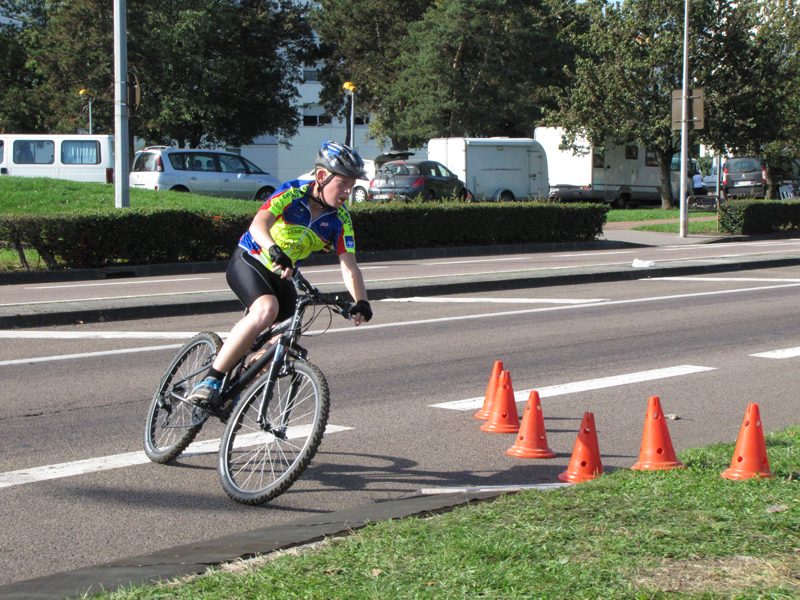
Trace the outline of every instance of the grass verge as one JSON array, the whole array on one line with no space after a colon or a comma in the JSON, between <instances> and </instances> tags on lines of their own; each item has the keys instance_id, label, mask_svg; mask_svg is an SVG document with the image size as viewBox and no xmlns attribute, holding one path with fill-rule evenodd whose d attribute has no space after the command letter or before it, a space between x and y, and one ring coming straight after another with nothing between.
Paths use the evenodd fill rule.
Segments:
<instances>
[{"instance_id":1,"label":"grass verge","mask_svg":"<svg viewBox=\"0 0 800 600\"><path fill-rule=\"evenodd\" d=\"M693 221L690 219L688 226L688 233L693 234L720 235L717 229L717 220L707 221ZM633 228L634 230L660 232L679 233L680 223L668 223L638 226Z\"/></svg>"},{"instance_id":2,"label":"grass verge","mask_svg":"<svg viewBox=\"0 0 800 600\"><path fill-rule=\"evenodd\" d=\"M719 476L730 464L734 444L721 444L687 451L678 456L689 468L666 472L619 470L583 484L545 492L524 492L429 518L380 523L293 556L278 555L213 570L204 575L148 587L127 589L95 597L116 600L147 599L315 598L380 599L401 598L582 599L787 599L800 597L800 426L766 436L773 478L733 482Z\"/></svg>"}]
</instances>

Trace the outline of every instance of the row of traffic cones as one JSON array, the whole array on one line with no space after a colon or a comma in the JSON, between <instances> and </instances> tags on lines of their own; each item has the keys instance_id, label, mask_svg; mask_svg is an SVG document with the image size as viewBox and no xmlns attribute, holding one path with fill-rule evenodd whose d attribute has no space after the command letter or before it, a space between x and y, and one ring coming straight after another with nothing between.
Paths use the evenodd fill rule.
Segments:
<instances>
[{"instance_id":1,"label":"row of traffic cones","mask_svg":"<svg viewBox=\"0 0 800 600\"><path fill-rule=\"evenodd\" d=\"M539 392L531 391L520 423L509 371L504 371L502 361L496 361L487 388L483 407L474 417L485 421L480 430L496 433L518 433L516 442L506 453L512 456L526 458L552 458L557 456L548 446ZM756 477L771 477L758 404L750 402L742 425L730 468L722 473L722 477L735 480ZM636 470L666 470L685 467L676 457L658 396L649 397L639 460L632 468ZM595 478L603 472L593 413L586 411L567 470L558 476L560 480L575 483Z\"/></svg>"}]
</instances>

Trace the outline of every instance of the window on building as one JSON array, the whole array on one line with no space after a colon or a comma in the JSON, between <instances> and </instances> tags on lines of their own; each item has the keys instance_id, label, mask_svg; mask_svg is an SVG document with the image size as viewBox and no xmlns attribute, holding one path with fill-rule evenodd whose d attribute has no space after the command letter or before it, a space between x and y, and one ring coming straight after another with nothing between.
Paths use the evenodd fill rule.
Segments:
<instances>
[{"instance_id":1,"label":"window on building","mask_svg":"<svg viewBox=\"0 0 800 600\"><path fill-rule=\"evenodd\" d=\"M365 125L369 124L369 117L367 116L356 116L354 120L354 124L357 125Z\"/></svg>"},{"instance_id":2,"label":"window on building","mask_svg":"<svg viewBox=\"0 0 800 600\"><path fill-rule=\"evenodd\" d=\"M604 156L602 152L595 151L593 155L593 167L601 169L605 167Z\"/></svg>"},{"instance_id":3,"label":"window on building","mask_svg":"<svg viewBox=\"0 0 800 600\"><path fill-rule=\"evenodd\" d=\"M646 155L645 162L646 166L658 166L658 162L655 150L648 148L646 151Z\"/></svg>"},{"instance_id":4,"label":"window on building","mask_svg":"<svg viewBox=\"0 0 800 600\"><path fill-rule=\"evenodd\" d=\"M319 125L330 125L332 122L332 117L329 115L325 114L318 116L318 121Z\"/></svg>"},{"instance_id":5,"label":"window on building","mask_svg":"<svg viewBox=\"0 0 800 600\"><path fill-rule=\"evenodd\" d=\"M626 159L633 160L638 160L638 146L626 146L625 151L625 155Z\"/></svg>"},{"instance_id":6,"label":"window on building","mask_svg":"<svg viewBox=\"0 0 800 600\"><path fill-rule=\"evenodd\" d=\"M319 72L316 65L304 65L303 70L303 82L315 82L319 81Z\"/></svg>"},{"instance_id":7,"label":"window on building","mask_svg":"<svg viewBox=\"0 0 800 600\"><path fill-rule=\"evenodd\" d=\"M318 123L318 117L315 115L304 115L303 118L303 126L316 126Z\"/></svg>"}]
</instances>

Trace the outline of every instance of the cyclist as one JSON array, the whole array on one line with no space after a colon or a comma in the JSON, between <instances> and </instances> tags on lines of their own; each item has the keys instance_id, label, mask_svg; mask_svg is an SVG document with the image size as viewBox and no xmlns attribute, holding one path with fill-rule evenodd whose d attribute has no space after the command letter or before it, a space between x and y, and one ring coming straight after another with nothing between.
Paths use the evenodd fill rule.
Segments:
<instances>
[{"instance_id":1,"label":"cyclist","mask_svg":"<svg viewBox=\"0 0 800 600\"><path fill-rule=\"evenodd\" d=\"M315 160L314 181L297 180L284 183L258 211L247 232L243 234L227 268L226 277L228 284L248 310L247 314L234 326L202 382L195 386L188 398L194 404L216 407L219 403L220 384L225 375L250 348L259 334L274 323L288 319L294 312L297 296L291 277L296 264L314 251L334 247L339 257L344 284L356 302L351 312L355 325L373 318L362 274L355 258L355 243L350 215L344 205L356 180L366 178L363 160L354 150L338 142L324 141Z\"/></svg>"}]
</instances>

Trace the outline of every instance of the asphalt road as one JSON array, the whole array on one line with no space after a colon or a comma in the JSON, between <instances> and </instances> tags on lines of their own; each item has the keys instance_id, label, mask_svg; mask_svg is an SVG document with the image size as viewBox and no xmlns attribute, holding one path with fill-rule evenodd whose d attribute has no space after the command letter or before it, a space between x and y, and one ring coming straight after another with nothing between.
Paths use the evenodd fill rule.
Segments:
<instances>
[{"instance_id":1,"label":"asphalt road","mask_svg":"<svg viewBox=\"0 0 800 600\"><path fill-rule=\"evenodd\" d=\"M0 519L4 529L0 568L0 585L324 513L407 496L426 488L554 482L567 465L584 411L594 411L605 470L630 467L637 459L648 396L659 395L665 411L679 416L668 425L676 449L735 440L748 402L759 402L766 431L800 422L800 404L796 397L800 351L762 356L753 355L800 348L800 266L680 278L650 279L375 302L375 320L356 328L338 318L324 336L305 339L311 358L327 374L332 394L331 425L347 428L327 436L309 470L289 492L267 505L247 508L228 501L218 482L215 453L183 457L170 467L138 461L146 409L162 371L183 340L196 330L227 332L239 312L4 331L0 332L2 451L0 455ZM549 444L559 455L551 460L514 459L505 454L515 436L481 432L473 413L479 409L494 360L503 360L517 392L540 390ZM103 470L76 461L99 458L106 467L115 456L123 467ZM38 468L64 464L55 477L26 483L17 471L48 478L57 470ZM202 440L220 437L222 427L211 424L201 432Z\"/></svg>"}]
</instances>

